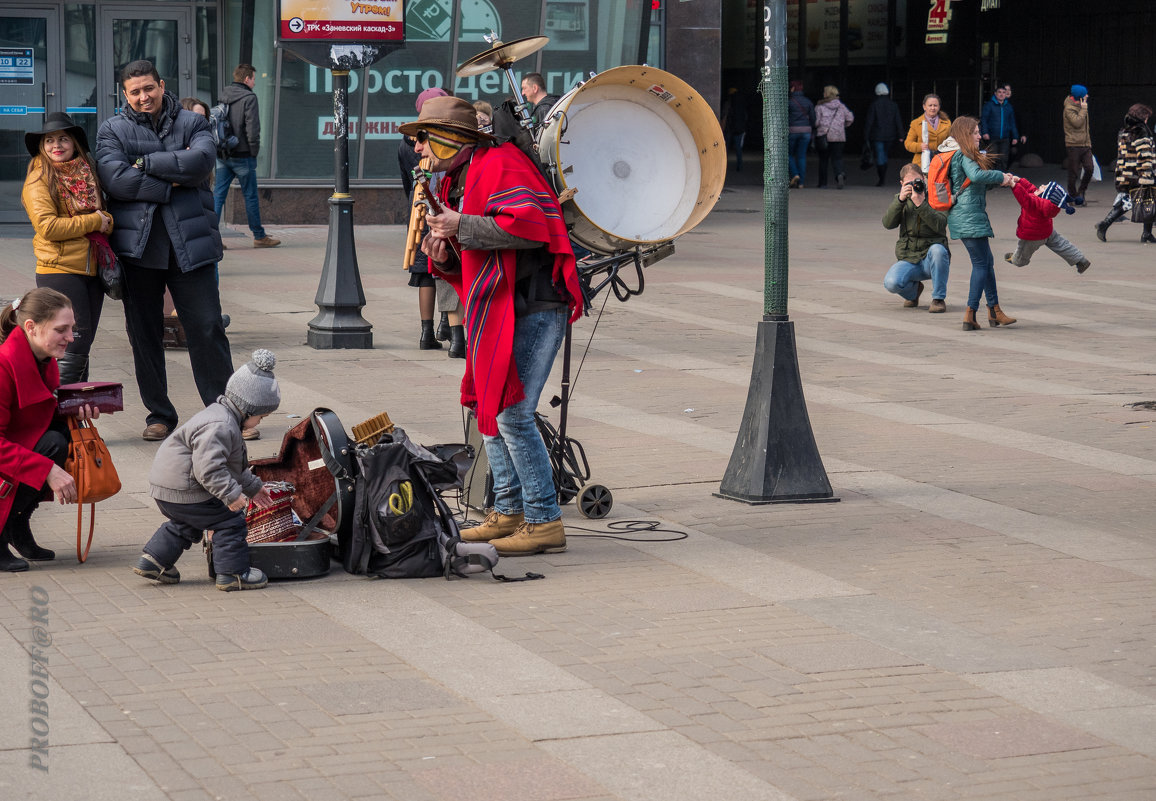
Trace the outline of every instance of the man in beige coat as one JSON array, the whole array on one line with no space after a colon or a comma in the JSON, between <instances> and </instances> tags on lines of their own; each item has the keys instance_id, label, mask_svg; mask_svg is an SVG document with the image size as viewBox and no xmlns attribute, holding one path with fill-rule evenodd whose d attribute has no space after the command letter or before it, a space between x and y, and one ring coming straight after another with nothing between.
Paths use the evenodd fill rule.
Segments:
<instances>
[{"instance_id":1,"label":"man in beige coat","mask_svg":"<svg viewBox=\"0 0 1156 801\"><path fill-rule=\"evenodd\" d=\"M1063 127L1067 151L1068 191L1074 205L1081 207L1084 203L1084 196L1092 176L1094 167L1088 116L1088 91L1085 86L1077 84L1071 87L1071 95L1065 99L1063 111Z\"/></svg>"}]
</instances>

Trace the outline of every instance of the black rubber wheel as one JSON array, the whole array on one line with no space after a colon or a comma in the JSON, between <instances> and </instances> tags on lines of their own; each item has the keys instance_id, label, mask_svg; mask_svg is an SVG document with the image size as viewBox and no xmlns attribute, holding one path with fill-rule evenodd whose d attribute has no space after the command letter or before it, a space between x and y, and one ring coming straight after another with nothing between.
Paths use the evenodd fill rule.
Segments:
<instances>
[{"instance_id":1,"label":"black rubber wheel","mask_svg":"<svg viewBox=\"0 0 1156 801\"><path fill-rule=\"evenodd\" d=\"M607 487L597 484L591 484L584 487L579 495L577 506L579 513L584 517L590 519L600 519L607 516L613 505L613 497L611 492Z\"/></svg>"}]
</instances>

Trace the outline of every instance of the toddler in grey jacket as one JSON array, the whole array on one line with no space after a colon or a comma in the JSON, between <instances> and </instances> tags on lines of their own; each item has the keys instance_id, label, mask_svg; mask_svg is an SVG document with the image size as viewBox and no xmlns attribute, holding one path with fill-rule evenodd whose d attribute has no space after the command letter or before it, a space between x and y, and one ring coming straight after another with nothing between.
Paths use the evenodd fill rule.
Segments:
<instances>
[{"instance_id":1,"label":"toddler in grey jacket","mask_svg":"<svg viewBox=\"0 0 1156 801\"><path fill-rule=\"evenodd\" d=\"M260 349L253 353L252 360L235 372L228 381L224 394L173 432L159 447L149 475L152 496L167 519L147 542L133 572L158 583L177 584L181 577L174 564L183 552L201 540L204 530L213 530L213 553L217 590L259 589L268 583L265 574L250 565L245 511L250 501L262 509L272 502L261 480L250 470L242 429L255 427L280 405L280 389L272 372L277 360L271 351Z\"/></svg>"}]
</instances>

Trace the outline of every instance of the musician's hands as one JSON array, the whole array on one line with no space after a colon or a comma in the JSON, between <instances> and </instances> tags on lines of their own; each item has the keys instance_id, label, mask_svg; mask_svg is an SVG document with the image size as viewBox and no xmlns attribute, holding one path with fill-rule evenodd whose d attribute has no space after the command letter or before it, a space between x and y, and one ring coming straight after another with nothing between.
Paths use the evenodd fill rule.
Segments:
<instances>
[{"instance_id":1,"label":"musician's hands","mask_svg":"<svg viewBox=\"0 0 1156 801\"><path fill-rule=\"evenodd\" d=\"M441 214L427 213L426 222L429 226L432 234L436 237L446 240L456 236L459 230L461 214L446 207Z\"/></svg>"},{"instance_id":2,"label":"musician's hands","mask_svg":"<svg viewBox=\"0 0 1156 801\"><path fill-rule=\"evenodd\" d=\"M429 259L439 267L448 261L451 253L448 241L442 238L431 235L426 236L423 240L421 246L422 252L426 254Z\"/></svg>"}]
</instances>

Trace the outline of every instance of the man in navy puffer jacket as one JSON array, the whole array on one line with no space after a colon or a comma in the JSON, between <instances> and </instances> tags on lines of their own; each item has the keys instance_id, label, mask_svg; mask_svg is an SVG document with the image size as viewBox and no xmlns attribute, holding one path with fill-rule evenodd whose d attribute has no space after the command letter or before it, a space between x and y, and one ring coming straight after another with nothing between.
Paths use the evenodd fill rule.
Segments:
<instances>
[{"instance_id":1,"label":"man in navy puffer jacket","mask_svg":"<svg viewBox=\"0 0 1156 801\"><path fill-rule=\"evenodd\" d=\"M228 341L222 323L216 267L223 250L208 180L217 156L208 121L202 116L182 109L176 96L166 90L152 62L140 60L125 65L120 77L127 104L118 115L106 120L98 131L95 149L99 174L116 224L109 240L124 266L126 326L133 352L136 378L142 400L148 411L144 440L164 440L178 424L178 414L168 396L163 340L163 296L167 287L186 334L193 374L202 402L207 406L221 395L233 371Z\"/></svg>"}]
</instances>

